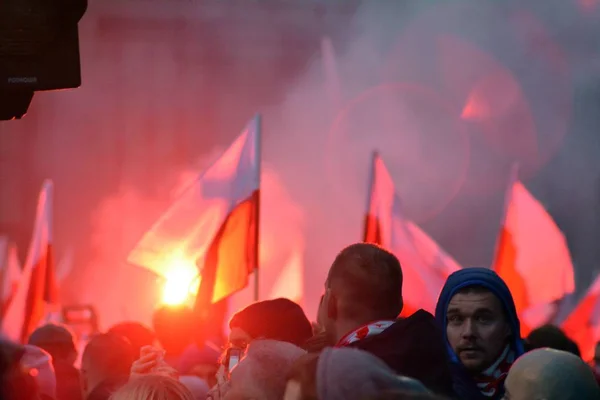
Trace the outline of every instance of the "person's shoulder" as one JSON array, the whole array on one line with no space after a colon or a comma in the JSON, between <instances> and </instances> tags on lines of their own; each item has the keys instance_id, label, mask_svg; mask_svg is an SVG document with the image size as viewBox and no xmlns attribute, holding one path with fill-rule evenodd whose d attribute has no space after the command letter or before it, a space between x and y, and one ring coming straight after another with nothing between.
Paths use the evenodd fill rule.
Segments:
<instances>
[{"instance_id":1,"label":"person's shoulder","mask_svg":"<svg viewBox=\"0 0 600 400\"><path fill-rule=\"evenodd\" d=\"M424 310L418 310L410 316L398 319L396 322L382 333L381 341L391 341L398 350L403 349L403 351L411 352L415 350L431 352L437 353L439 351L445 352L445 348L443 344L443 333L432 314ZM410 345L405 345L410 342Z\"/></svg>"},{"instance_id":2,"label":"person's shoulder","mask_svg":"<svg viewBox=\"0 0 600 400\"><path fill-rule=\"evenodd\" d=\"M435 319L432 314L422 309L420 309L413 313L412 315L398 319L393 326L396 330L401 330L409 332L423 330L427 332L434 331L439 331L439 328Z\"/></svg>"}]
</instances>

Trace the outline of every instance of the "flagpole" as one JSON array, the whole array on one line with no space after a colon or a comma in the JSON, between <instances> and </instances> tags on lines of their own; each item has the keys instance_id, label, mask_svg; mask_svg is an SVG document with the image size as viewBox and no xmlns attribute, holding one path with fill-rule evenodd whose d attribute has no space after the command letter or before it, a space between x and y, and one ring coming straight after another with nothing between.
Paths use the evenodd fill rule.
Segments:
<instances>
[{"instance_id":1,"label":"flagpole","mask_svg":"<svg viewBox=\"0 0 600 400\"><path fill-rule=\"evenodd\" d=\"M261 194L262 150L261 146L262 126L262 117L258 113L255 117L256 130L255 141L255 149L256 153L255 155L257 162L258 188L255 214L256 218L255 223L255 243L256 243L254 268L254 302L259 301L260 296L259 287L260 289L259 282L260 281L259 274L259 269L260 237L260 202Z\"/></svg>"},{"instance_id":2,"label":"flagpole","mask_svg":"<svg viewBox=\"0 0 600 400\"><path fill-rule=\"evenodd\" d=\"M369 216L371 203L372 203L373 192L373 188L375 177L376 160L379 158L379 154L377 150L374 150L371 157L370 175L368 179L367 196L365 219L363 230L363 242L367 242L367 224Z\"/></svg>"},{"instance_id":3,"label":"flagpole","mask_svg":"<svg viewBox=\"0 0 600 400\"><path fill-rule=\"evenodd\" d=\"M507 189L505 195L503 210L503 213L500 226L500 232L497 238L495 247L494 256L491 268L494 270L501 250L502 230L506 223L507 217L508 208L511 201L512 195L512 190L514 186L518 179L519 169L519 163L515 161L511 166Z\"/></svg>"}]
</instances>

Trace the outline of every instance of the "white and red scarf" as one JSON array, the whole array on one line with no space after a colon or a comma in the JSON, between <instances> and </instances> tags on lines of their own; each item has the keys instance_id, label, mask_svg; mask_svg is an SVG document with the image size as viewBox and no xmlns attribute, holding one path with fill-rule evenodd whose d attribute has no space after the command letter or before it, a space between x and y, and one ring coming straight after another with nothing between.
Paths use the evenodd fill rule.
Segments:
<instances>
[{"instance_id":1,"label":"white and red scarf","mask_svg":"<svg viewBox=\"0 0 600 400\"><path fill-rule=\"evenodd\" d=\"M341 338L335 347L344 347L356 342L372 336L378 335L395 323L397 321L381 320L363 326L355 330L350 332Z\"/></svg>"},{"instance_id":2,"label":"white and red scarf","mask_svg":"<svg viewBox=\"0 0 600 400\"><path fill-rule=\"evenodd\" d=\"M498 389L503 385L509 370L515 360L515 353L507 346L496 362L484 371L478 376L475 379L477 386L482 394L486 397L493 397L498 393Z\"/></svg>"}]
</instances>

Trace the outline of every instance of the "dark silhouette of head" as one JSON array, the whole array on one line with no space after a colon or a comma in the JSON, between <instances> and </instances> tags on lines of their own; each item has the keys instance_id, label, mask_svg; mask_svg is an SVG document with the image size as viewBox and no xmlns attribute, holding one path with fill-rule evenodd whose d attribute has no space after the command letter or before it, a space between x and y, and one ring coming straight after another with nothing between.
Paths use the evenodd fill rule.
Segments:
<instances>
[{"instance_id":1,"label":"dark silhouette of head","mask_svg":"<svg viewBox=\"0 0 600 400\"><path fill-rule=\"evenodd\" d=\"M64 326L55 324L48 324L38 328L34 331L33 331L28 340L28 344L34 345L43 349L51 355L54 362L60 361L72 365L77 358L77 353L74 336L69 329Z\"/></svg>"},{"instance_id":2,"label":"dark silhouette of head","mask_svg":"<svg viewBox=\"0 0 600 400\"><path fill-rule=\"evenodd\" d=\"M128 339L132 346L136 355L140 355L140 349L145 346L149 346L154 344L156 340L156 336L152 330L139 322L122 322L111 327L107 332L113 334L120 335Z\"/></svg>"},{"instance_id":3,"label":"dark silhouette of head","mask_svg":"<svg viewBox=\"0 0 600 400\"><path fill-rule=\"evenodd\" d=\"M283 298L278 299L262 301L252 304L235 314L231 319L229 324L231 331L230 342L234 342L243 337L242 341L249 342L258 338L282 341L294 344L298 346L303 346L308 339L312 336L312 326L301 307L290 300Z\"/></svg>"},{"instance_id":4,"label":"dark silhouette of head","mask_svg":"<svg viewBox=\"0 0 600 400\"><path fill-rule=\"evenodd\" d=\"M540 348L545 348L545 347L569 352L576 355L580 356L579 349L577 345L558 327L550 324L546 324L531 331L526 340L525 344L528 351Z\"/></svg>"},{"instance_id":5,"label":"dark silhouette of head","mask_svg":"<svg viewBox=\"0 0 600 400\"><path fill-rule=\"evenodd\" d=\"M119 335L107 333L94 336L88 343L83 352L81 370L83 390L86 397L97 387L107 381L118 380L128 377L132 363L136 358L133 348L128 340Z\"/></svg>"}]
</instances>

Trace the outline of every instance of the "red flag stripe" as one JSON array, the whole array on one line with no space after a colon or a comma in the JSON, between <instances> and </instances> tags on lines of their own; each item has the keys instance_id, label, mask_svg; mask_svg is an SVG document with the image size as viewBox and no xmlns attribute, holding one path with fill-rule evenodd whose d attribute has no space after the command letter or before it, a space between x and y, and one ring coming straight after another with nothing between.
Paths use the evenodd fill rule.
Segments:
<instances>
[{"instance_id":1,"label":"red flag stripe","mask_svg":"<svg viewBox=\"0 0 600 400\"><path fill-rule=\"evenodd\" d=\"M504 226L501 232L501 236L499 242L498 253L495 266L496 273L505 281L511 292L517 311L519 315L527 309L529 305L526 283L516 268L516 264L517 250L511 232ZM529 333L530 329L525 323L521 323L521 335L525 336Z\"/></svg>"},{"instance_id":2,"label":"red flag stripe","mask_svg":"<svg viewBox=\"0 0 600 400\"><path fill-rule=\"evenodd\" d=\"M257 212L259 200L259 190L255 190L250 197L236 206L226 218L209 248L201 274L202 278L198 295L196 301L196 309L202 313L209 308L210 304L215 303L231 295L247 286L249 276L257 267L257 254L258 250L256 236Z\"/></svg>"}]
</instances>

